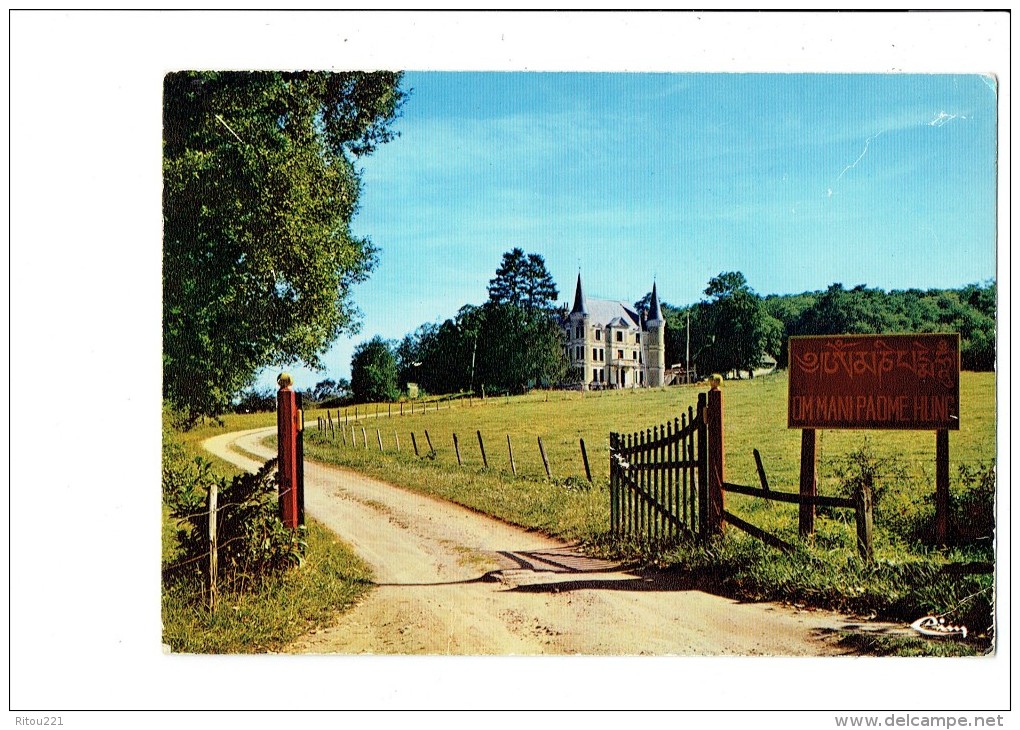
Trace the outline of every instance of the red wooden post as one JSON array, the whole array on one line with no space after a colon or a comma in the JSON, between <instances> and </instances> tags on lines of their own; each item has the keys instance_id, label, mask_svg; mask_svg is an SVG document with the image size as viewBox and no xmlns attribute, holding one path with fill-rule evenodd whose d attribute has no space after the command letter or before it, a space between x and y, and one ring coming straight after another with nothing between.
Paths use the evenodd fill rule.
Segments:
<instances>
[{"instance_id":1,"label":"red wooden post","mask_svg":"<svg viewBox=\"0 0 1020 730\"><path fill-rule=\"evenodd\" d=\"M805 497L814 497L817 493L817 468L816 433L814 429L803 429L801 443L800 484L800 496ZM799 533L802 538L813 535L814 531L815 507L813 503L802 502L799 506Z\"/></svg>"},{"instance_id":2,"label":"red wooden post","mask_svg":"<svg viewBox=\"0 0 1020 730\"><path fill-rule=\"evenodd\" d=\"M720 388L722 377L714 374L710 379L711 389L708 394L707 409L706 413L708 437L708 534L721 534L723 530L723 517L724 505L723 486L725 469L724 465L722 392Z\"/></svg>"},{"instance_id":3,"label":"red wooden post","mask_svg":"<svg viewBox=\"0 0 1020 730\"><path fill-rule=\"evenodd\" d=\"M935 504L935 540L937 544L944 545L948 539L949 525L950 495L949 488L949 433L947 429L941 429L936 432L936 481Z\"/></svg>"},{"instance_id":4,"label":"red wooden post","mask_svg":"<svg viewBox=\"0 0 1020 730\"><path fill-rule=\"evenodd\" d=\"M298 439L301 415L298 405L295 391L291 389L292 379L288 373L282 373L277 380L280 387L278 394L278 449L279 497L280 517L286 527L294 529L299 526L299 494Z\"/></svg>"}]
</instances>

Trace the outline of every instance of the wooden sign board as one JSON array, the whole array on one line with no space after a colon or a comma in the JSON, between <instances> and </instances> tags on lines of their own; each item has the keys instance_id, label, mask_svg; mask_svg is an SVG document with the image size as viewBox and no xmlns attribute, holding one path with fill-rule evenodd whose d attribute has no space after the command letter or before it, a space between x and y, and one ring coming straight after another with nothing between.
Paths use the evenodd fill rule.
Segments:
<instances>
[{"instance_id":1,"label":"wooden sign board","mask_svg":"<svg viewBox=\"0 0 1020 730\"><path fill-rule=\"evenodd\" d=\"M905 335L846 335L791 337L789 341L789 380L788 427L803 429L875 429L942 430L959 428L959 401L960 343L959 334L909 334Z\"/></svg>"}]
</instances>

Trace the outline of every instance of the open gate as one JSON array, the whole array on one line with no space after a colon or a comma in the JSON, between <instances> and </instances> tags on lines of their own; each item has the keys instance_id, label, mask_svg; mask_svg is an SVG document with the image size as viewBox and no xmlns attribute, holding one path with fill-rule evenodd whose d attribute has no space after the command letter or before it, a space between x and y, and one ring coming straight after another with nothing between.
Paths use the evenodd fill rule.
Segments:
<instances>
[{"instance_id":1,"label":"open gate","mask_svg":"<svg viewBox=\"0 0 1020 730\"><path fill-rule=\"evenodd\" d=\"M682 535L704 535L710 530L708 477L709 473L707 400L706 393L698 396L697 409L689 407L687 413L670 423L630 434L610 433L610 474L611 530L618 535L658 541L676 538Z\"/></svg>"}]
</instances>

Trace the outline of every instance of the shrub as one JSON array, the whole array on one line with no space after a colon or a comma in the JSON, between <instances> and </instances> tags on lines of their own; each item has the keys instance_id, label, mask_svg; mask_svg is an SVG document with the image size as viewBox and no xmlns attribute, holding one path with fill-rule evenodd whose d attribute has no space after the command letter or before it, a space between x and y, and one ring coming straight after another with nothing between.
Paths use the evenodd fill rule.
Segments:
<instances>
[{"instance_id":1,"label":"shrub","mask_svg":"<svg viewBox=\"0 0 1020 730\"><path fill-rule=\"evenodd\" d=\"M952 502L952 521L957 542L963 544L970 544L980 540L992 541L995 530L995 505L996 471L994 461L990 463L980 462L975 468L963 463L959 467L958 487L957 493Z\"/></svg>"},{"instance_id":2,"label":"shrub","mask_svg":"<svg viewBox=\"0 0 1020 730\"><path fill-rule=\"evenodd\" d=\"M241 592L259 587L267 578L301 562L305 548L304 527L293 530L285 527L278 516L276 460L268 462L257 474L242 474L229 482L223 477L211 476L210 465L197 457L193 465L175 474L164 474L164 489L169 482L174 489L164 497L173 518L182 526L177 535L179 549L172 566L164 569L164 581L168 586L177 584L204 585L208 579L208 538L209 516L206 498L208 485L215 481L219 492L217 513L218 563L217 583L221 592Z\"/></svg>"}]
</instances>

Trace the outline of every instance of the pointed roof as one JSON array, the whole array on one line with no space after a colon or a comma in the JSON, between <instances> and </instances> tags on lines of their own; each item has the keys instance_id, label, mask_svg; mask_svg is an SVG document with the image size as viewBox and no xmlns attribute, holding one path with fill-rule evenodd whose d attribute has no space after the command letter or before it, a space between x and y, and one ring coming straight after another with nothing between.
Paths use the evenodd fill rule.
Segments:
<instances>
[{"instance_id":1,"label":"pointed roof","mask_svg":"<svg viewBox=\"0 0 1020 730\"><path fill-rule=\"evenodd\" d=\"M663 317L657 294L656 284L653 282L648 318L648 322L655 321L662 321Z\"/></svg>"},{"instance_id":2,"label":"pointed roof","mask_svg":"<svg viewBox=\"0 0 1020 730\"><path fill-rule=\"evenodd\" d=\"M578 274L573 307L570 314L576 313L587 314L587 310L585 298L583 293L580 273Z\"/></svg>"}]
</instances>

